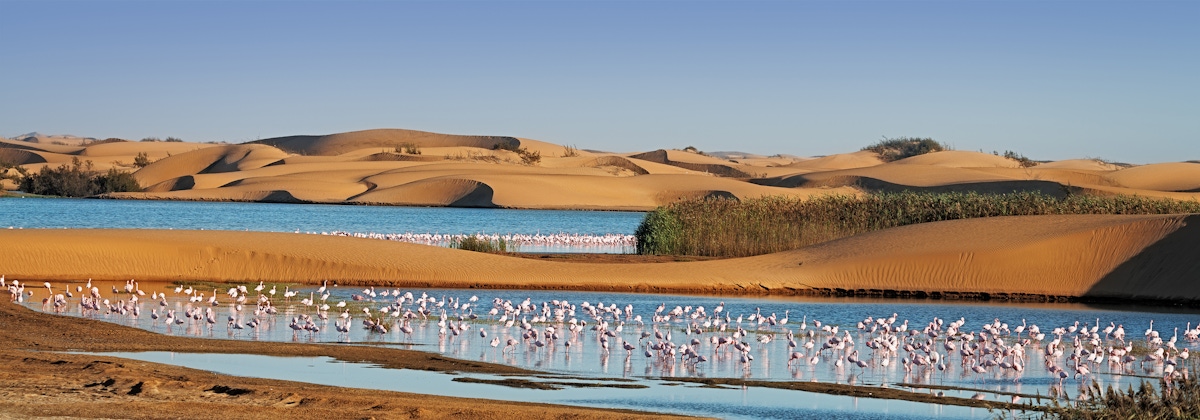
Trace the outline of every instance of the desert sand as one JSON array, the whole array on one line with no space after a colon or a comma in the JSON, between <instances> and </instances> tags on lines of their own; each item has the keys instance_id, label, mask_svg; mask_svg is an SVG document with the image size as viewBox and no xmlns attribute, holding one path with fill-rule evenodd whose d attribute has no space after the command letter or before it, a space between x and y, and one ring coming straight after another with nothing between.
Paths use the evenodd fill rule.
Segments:
<instances>
[{"instance_id":1,"label":"desert sand","mask_svg":"<svg viewBox=\"0 0 1200 420\"><path fill-rule=\"evenodd\" d=\"M111 198L222 201L243 201L549 209L646 210L684 198L719 197L743 199L767 196L810 197L816 195L908 190L931 191L972 191L990 193L1037 191L1060 196L1067 193L1134 195L1189 200L1200 199L1200 163L1172 162L1128 167L1084 158L1045 163L1026 169L1013 159L979 152L943 151L885 163L874 152L862 151L812 158L752 155L747 153L660 149L642 152L620 153L581 150L544 141L516 137L451 135L399 129L379 129L337 134L281 137L234 145L173 142L104 142L69 136L36 136L26 140L0 140L0 160L33 171L78 159L91 162L97 170L115 169L132 172L146 192L110 194ZM153 163L139 170L132 162L139 153L145 153ZM526 162L516 150L539 153L540 160ZM13 182L5 181L4 188L15 189Z\"/></svg>"},{"instance_id":2,"label":"desert sand","mask_svg":"<svg viewBox=\"0 0 1200 420\"><path fill-rule=\"evenodd\" d=\"M162 281L195 280L226 282L291 281L314 283L327 279L341 284L411 287L571 289L605 291L756 294L874 294L911 293L917 296L1116 299L1145 299L1199 302L1200 289L1191 287L1200 276L1200 215L1109 215L999 217L930 223L878 231L787 252L751 257L688 262L628 263L615 270L611 264L522 258L379 240L290 233L145 230L0 230L0 242L16 245L0 255L0 266L11 280L76 280L80 279Z\"/></svg>"}]
</instances>

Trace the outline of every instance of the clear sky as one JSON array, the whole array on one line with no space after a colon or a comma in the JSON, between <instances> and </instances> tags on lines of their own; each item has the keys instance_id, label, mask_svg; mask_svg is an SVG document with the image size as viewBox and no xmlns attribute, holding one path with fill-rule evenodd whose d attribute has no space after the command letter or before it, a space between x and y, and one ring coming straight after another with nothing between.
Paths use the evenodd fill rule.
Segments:
<instances>
[{"instance_id":1,"label":"clear sky","mask_svg":"<svg viewBox=\"0 0 1200 420\"><path fill-rule=\"evenodd\" d=\"M0 136L30 132L133 139L174 136L191 141L242 141L296 134L324 134L375 128L405 128L455 134L511 135L601 150L630 151L686 147L811 156L854 151L885 136L933 137L960 150L1013 150L1036 160L1094 157L1137 163L1200 159L1200 2L982 1L606 2L224 1L0 1Z\"/></svg>"}]
</instances>

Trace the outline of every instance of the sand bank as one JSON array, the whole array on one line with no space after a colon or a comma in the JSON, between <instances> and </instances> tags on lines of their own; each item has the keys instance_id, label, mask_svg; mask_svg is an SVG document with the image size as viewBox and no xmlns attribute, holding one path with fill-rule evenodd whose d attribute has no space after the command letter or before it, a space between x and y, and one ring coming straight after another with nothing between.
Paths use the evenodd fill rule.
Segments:
<instances>
[{"instance_id":1,"label":"sand bank","mask_svg":"<svg viewBox=\"0 0 1200 420\"><path fill-rule=\"evenodd\" d=\"M285 233L146 230L0 230L0 241L10 245L0 256L0 273L19 280L62 280L75 279L163 281L194 280L225 282L292 281L314 284L324 279L349 284L407 287L512 288L647 292L753 294L851 294L886 295L895 292L914 292L914 296L956 296L1042 298L1149 299L1200 302L1200 288L1191 287L1200 276L1200 215L1106 216L1087 215L1006 217L938 222L878 231L797 250L754 257L688 262L610 264L521 258L378 240Z\"/></svg>"}]
</instances>

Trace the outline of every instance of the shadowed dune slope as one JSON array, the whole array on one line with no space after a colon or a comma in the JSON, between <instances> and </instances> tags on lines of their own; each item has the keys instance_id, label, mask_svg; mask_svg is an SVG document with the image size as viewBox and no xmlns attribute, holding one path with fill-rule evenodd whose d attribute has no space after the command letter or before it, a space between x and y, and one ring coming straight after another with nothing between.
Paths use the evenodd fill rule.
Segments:
<instances>
[{"instance_id":1,"label":"shadowed dune slope","mask_svg":"<svg viewBox=\"0 0 1200 420\"><path fill-rule=\"evenodd\" d=\"M497 207L493 202L494 191L490 186L481 182L467 179L440 178L438 179L425 179L395 186L375 189L351 198L350 202L369 204L378 204L471 207Z\"/></svg>"},{"instance_id":2,"label":"shadowed dune slope","mask_svg":"<svg viewBox=\"0 0 1200 420\"><path fill-rule=\"evenodd\" d=\"M366 148L379 148L389 151L408 143L423 147L450 147L459 146L491 149L500 144L519 147L521 141L513 137L452 135L401 129L377 129L318 136L294 136L265 139L252 142L276 147L287 152L305 155L331 156Z\"/></svg>"},{"instance_id":3,"label":"shadowed dune slope","mask_svg":"<svg viewBox=\"0 0 1200 420\"><path fill-rule=\"evenodd\" d=\"M345 284L369 284L405 287L475 287L712 293L791 294L833 289L1026 294L1064 296L1200 300L1200 289L1193 286L1200 272L1200 215L1153 216L1030 216L963 220L908 226L861 235L793 251L746 258L690 262L624 264L570 263L517 258L378 240L282 233L209 231L103 230L0 230L0 242L22 245L0 255L0 263L9 279L29 280L94 278L100 280L297 281L314 283L327 278Z\"/></svg>"},{"instance_id":4,"label":"shadowed dune slope","mask_svg":"<svg viewBox=\"0 0 1200 420\"><path fill-rule=\"evenodd\" d=\"M0 162L16 165L22 165L40 163L46 163L47 159L40 154L29 150L14 148L0 148Z\"/></svg>"},{"instance_id":5,"label":"shadowed dune slope","mask_svg":"<svg viewBox=\"0 0 1200 420\"><path fill-rule=\"evenodd\" d=\"M15 140L0 140L0 147L37 151L63 155L71 155L78 154L83 148L79 146L70 146L34 143Z\"/></svg>"},{"instance_id":6,"label":"shadowed dune slope","mask_svg":"<svg viewBox=\"0 0 1200 420\"><path fill-rule=\"evenodd\" d=\"M1196 232L1200 219L1198 215L1138 216L1090 216L1029 216L962 220L916 225L875 232L811 247L794 252L812 278L806 284L815 287L851 289L877 289L1040 294L1045 295L1200 300L1200 289L1191 286L1200 275L1200 232ZM1160 265L1129 264L1129 261L1157 261ZM1153 246L1165 240L1182 247ZM1152 282L1165 287L1147 288Z\"/></svg>"},{"instance_id":7,"label":"shadowed dune slope","mask_svg":"<svg viewBox=\"0 0 1200 420\"><path fill-rule=\"evenodd\" d=\"M136 172L134 176L144 188L179 177L199 174L242 171L263 167L286 157L285 153L273 147L261 145L229 145L205 148L164 158Z\"/></svg>"},{"instance_id":8,"label":"shadowed dune slope","mask_svg":"<svg viewBox=\"0 0 1200 420\"><path fill-rule=\"evenodd\" d=\"M725 160L677 150L666 150L660 149L654 151L630 155L627 157L646 161L674 166L694 171L708 173L724 177L743 178L748 178L752 176L738 167L742 166Z\"/></svg>"}]
</instances>

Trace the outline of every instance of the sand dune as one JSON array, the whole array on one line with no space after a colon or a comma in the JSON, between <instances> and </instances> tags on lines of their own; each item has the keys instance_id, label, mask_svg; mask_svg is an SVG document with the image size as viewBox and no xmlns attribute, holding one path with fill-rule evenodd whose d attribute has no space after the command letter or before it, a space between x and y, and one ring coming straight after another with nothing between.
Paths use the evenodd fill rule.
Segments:
<instances>
[{"instance_id":1,"label":"sand dune","mask_svg":"<svg viewBox=\"0 0 1200 420\"><path fill-rule=\"evenodd\" d=\"M41 163L49 162L42 154L28 150L13 148L0 148L0 161L16 165L23 165Z\"/></svg>"},{"instance_id":2,"label":"sand dune","mask_svg":"<svg viewBox=\"0 0 1200 420\"><path fill-rule=\"evenodd\" d=\"M519 146L521 141L513 137L493 136L473 136L451 135L399 129L378 129L319 136L292 136L259 140L252 143L274 146L289 153L326 156L339 154L354 150L372 147L390 149L409 143L422 147L437 147L464 146L491 149L500 144Z\"/></svg>"},{"instance_id":3,"label":"sand dune","mask_svg":"<svg viewBox=\"0 0 1200 420\"><path fill-rule=\"evenodd\" d=\"M0 230L0 242L22 245L0 255L0 263L9 279L31 280L93 278L99 280L196 280L240 282L337 280L342 284L370 284L409 287L467 287L766 294L848 293L879 294L886 290L951 296L961 293L1200 301L1200 289L1190 286L1200 275L1200 215L1148 216L1029 216L963 220L915 225L870 233L793 251L745 258L691 262L626 264L615 270L612 264L543 261L376 240L283 233L204 231L110 230Z\"/></svg>"},{"instance_id":4,"label":"sand dune","mask_svg":"<svg viewBox=\"0 0 1200 420\"><path fill-rule=\"evenodd\" d=\"M42 151L61 154L74 154L83 148L79 146L58 145L38 143L34 143L17 140L0 139L0 146L7 148L11 148Z\"/></svg>"},{"instance_id":5,"label":"sand dune","mask_svg":"<svg viewBox=\"0 0 1200 420\"><path fill-rule=\"evenodd\" d=\"M130 162L138 153L146 153L151 160L157 160L172 155L184 153L200 149L219 146L217 144L176 142L112 142L88 145L79 151L78 155L83 159L90 157L96 158L109 157L125 158Z\"/></svg>"},{"instance_id":6,"label":"sand dune","mask_svg":"<svg viewBox=\"0 0 1200 420\"><path fill-rule=\"evenodd\" d=\"M877 153L866 151L859 151L859 152L831 155L798 162L787 165L787 167L809 172L820 171L840 170L867 167L879 165L884 163L879 157Z\"/></svg>"},{"instance_id":7,"label":"sand dune","mask_svg":"<svg viewBox=\"0 0 1200 420\"><path fill-rule=\"evenodd\" d=\"M304 147L307 152L338 150L341 154L297 156L263 144L215 146L170 156L135 173L147 192L111 194L112 197L127 198L225 201L229 200L334 203L346 202L395 205L645 210L683 198L717 196L743 199L772 195L804 196L834 192L853 194L853 189L779 188L748 183L671 165L615 155L584 152L572 157L545 157L535 165L523 164L517 152L469 146L499 139L433 135L429 133L383 130L384 139L364 140L376 132L364 132L273 142L289 148ZM419 156L368 146L370 142L426 139ZM547 151L566 151L560 146L521 138L521 147ZM710 170L719 159L697 155L681 157Z\"/></svg>"},{"instance_id":8,"label":"sand dune","mask_svg":"<svg viewBox=\"0 0 1200 420\"><path fill-rule=\"evenodd\" d=\"M1106 195L1120 194L1188 200L1200 199L1200 163L1165 163L1124 168L1092 160L1070 160L1023 168L1013 159L978 152L942 151L884 164L875 152L864 151L813 158L742 156L740 160L679 150L660 149L642 153L619 154L578 150L568 157L569 148L553 143L517 137L450 135L398 129L380 129L328 135L280 137L237 146L172 142L116 142L70 146L7 140L0 141L0 160L35 171L81 159L91 162L95 170L132 171L146 192L111 194L116 198L228 201L267 201L438 206L643 210L683 198L716 196L742 199L767 195L806 196L831 193L856 194L865 191L903 191L1006 193L1016 191L1036 191L1059 196L1071 193ZM519 148L539 153L541 159L530 164L512 149ZM131 163L139 153L146 153L154 163L140 170ZM416 145L416 150L405 150L405 145Z\"/></svg>"},{"instance_id":9,"label":"sand dune","mask_svg":"<svg viewBox=\"0 0 1200 420\"><path fill-rule=\"evenodd\" d=\"M137 171L134 175L143 186L150 186L179 177L208 173L243 171L263 167L284 158L287 154L273 147L260 145L230 145L207 148L165 158Z\"/></svg>"},{"instance_id":10,"label":"sand dune","mask_svg":"<svg viewBox=\"0 0 1200 420\"><path fill-rule=\"evenodd\" d=\"M654 151L627 155L631 158L650 162L675 166L694 171L706 173L724 177L741 178L752 178L751 174L745 171L736 164L725 160L684 151L659 149Z\"/></svg>"},{"instance_id":11,"label":"sand dune","mask_svg":"<svg viewBox=\"0 0 1200 420\"><path fill-rule=\"evenodd\" d=\"M947 150L915 156L895 161L894 164L907 165L916 165L939 166L961 168L982 168L986 167L1019 168L1021 164L1014 160L995 155L977 152Z\"/></svg>"},{"instance_id":12,"label":"sand dune","mask_svg":"<svg viewBox=\"0 0 1200 420\"><path fill-rule=\"evenodd\" d=\"M1123 167L1094 159L1070 159L1060 161L1048 162L1037 165L1038 168L1051 169L1089 170L1102 171L1115 171Z\"/></svg>"},{"instance_id":13,"label":"sand dune","mask_svg":"<svg viewBox=\"0 0 1200 420\"><path fill-rule=\"evenodd\" d=\"M1108 177L1119 185L1127 188L1173 192L1200 192L1200 164L1187 162L1178 163L1163 163L1132 167L1114 172Z\"/></svg>"}]
</instances>

